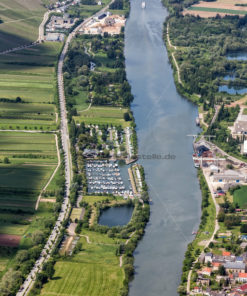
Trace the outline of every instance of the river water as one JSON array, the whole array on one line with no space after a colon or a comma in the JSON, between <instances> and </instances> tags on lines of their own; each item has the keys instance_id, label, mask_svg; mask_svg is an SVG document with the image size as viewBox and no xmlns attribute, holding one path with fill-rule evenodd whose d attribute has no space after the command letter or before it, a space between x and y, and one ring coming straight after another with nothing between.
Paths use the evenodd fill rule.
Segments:
<instances>
[{"instance_id":1,"label":"river water","mask_svg":"<svg viewBox=\"0 0 247 296\"><path fill-rule=\"evenodd\" d=\"M132 108L136 121L139 146L139 154L148 157L153 154L167 155L169 153L176 156L175 160L139 159L144 167L152 201L150 222L148 224L144 238L139 244L134 255L136 273L135 278L130 285L129 296L170 296L177 295L176 291L180 282L182 263L187 245L193 238L192 231L198 227L200 216L201 195L195 170L192 160L192 138L186 135L196 133L200 130L195 126L195 119L197 115L197 108L177 93L173 80L172 71L162 37L163 23L168 13L159 0L148 0L145 10L141 9L141 0L131 0L131 12L127 23L125 32L126 44L125 49L127 76L132 87L132 91L135 98Z\"/></svg>"}]
</instances>

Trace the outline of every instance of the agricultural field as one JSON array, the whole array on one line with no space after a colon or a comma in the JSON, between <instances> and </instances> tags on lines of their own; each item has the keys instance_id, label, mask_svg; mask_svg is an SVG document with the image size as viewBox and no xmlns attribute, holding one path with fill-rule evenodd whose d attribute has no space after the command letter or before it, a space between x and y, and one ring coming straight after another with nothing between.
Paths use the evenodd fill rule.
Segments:
<instances>
[{"instance_id":1,"label":"agricultural field","mask_svg":"<svg viewBox=\"0 0 247 296\"><path fill-rule=\"evenodd\" d=\"M0 86L1 90L0 105L0 129L5 129L52 130L56 130L58 123L57 110L54 102L56 94L56 85L55 68L58 54L62 45L57 43L46 43L36 47L16 52L8 55L0 56Z\"/></svg>"},{"instance_id":2,"label":"agricultural field","mask_svg":"<svg viewBox=\"0 0 247 296\"><path fill-rule=\"evenodd\" d=\"M236 205L236 203L238 204L240 208L247 208L247 186L242 186L241 188L234 191L233 200Z\"/></svg>"},{"instance_id":3,"label":"agricultural field","mask_svg":"<svg viewBox=\"0 0 247 296\"><path fill-rule=\"evenodd\" d=\"M214 17L218 14L222 16L229 15L238 15L243 16L247 14L247 2L246 0L241 0L237 1L231 0L219 0L211 2L202 1L197 4L194 5L187 9L185 9L183 13L184 15L189 14L198 15L201 17Z\"/></svg>"},{"instance_id":4,"label":"agricultural field","mask_svg":"<svg viewBox=\"0 0 247 296\"><path fill-rule=\"evenodd\" d=\"M1 51L20 45L26 44L33 41L37 40L38 36L38 29L41 22L46 9L44 7L41 0L10 0L1 0L0 5L0 19L4 22L0 24L0 51Z\"/></svg>"},{"instance_id":5,"label":"agricultural field","mask_svg":"<svg viewBox=\"0 0 247 296\"><path fill-rule=\"evenodd\" d=\"M12 132L0 132L0 153L2 157L0 165L0 186L1 190L0 195L0 209L14 209L33 210L38 195L47 182L53 171L57 163L57 155L54 135L52 134Z\"/></svg>"},{"instance_id":6,"label":"agricultural field","mask_svg":"<svg viewBox=\"0 0 247 296\"><path fill-rule=\"evenodd\" d=\"M115 255L117 246L105 244L101 240L101 244L91 243L87 243L85 238L81 238L82 246L82 250L70 259L60 260L55 264L55 273L52 280L47 283L41 291L40 295L44 296L57 295L57 296L62 295L80 296L81 295L100 296L119 295L123 280L124 280L124 271L119 266L119 258Z\"/></svg>"},{"instance_id":7,"label":"agricultural field","mask_svg":"<svg viewBox=\"0 0 247 296\"><path fill-rule=\"evenodd\" d=\"M47 225L47 221L54 221L54 215L52 205L48 203L41 203L39 208L35 214L35 216L29 213L26 213L19 211L19 213L15 212L9 212L4 210L0 208L0 249L0 279L7 270L9 268L14 264L15 255L18 250L29 249L32 245L32 235L35 231L40 230L44 232L48 231Z\"/></svg>"},{"instance_id":8,"label":"agricultural field","mask_svg":"<svg viewBox=\"0 0 247 296\"><path fill-rule=\"evenodd\" d=\"M77 123L85 122L85 124L106 124L115 126L119 126L120 125L125 128L126 127L130 125L130 121L126 122L124 119L124 113L128 111L128 109L126 108L112 107L91 107L89 110L85 111L78 112L78 116L74 116L74 119L76 123Z\"/></svg>"}]
</instances>

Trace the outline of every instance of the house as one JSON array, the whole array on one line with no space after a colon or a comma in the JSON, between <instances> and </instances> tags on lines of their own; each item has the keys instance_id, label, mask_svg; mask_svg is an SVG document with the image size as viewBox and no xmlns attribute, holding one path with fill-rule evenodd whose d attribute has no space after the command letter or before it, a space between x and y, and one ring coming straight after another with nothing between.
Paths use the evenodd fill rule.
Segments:
<instances>
[{"instance_id":1,"label":"house","mask_svg":"<svg viewBox=\"0 0 247 296\"><path fill-rule=\"evenodd\" d=\"M243 293L247 293L247 284L243 284L245 285L242 285L236 288L235 291L238 292ZM242 295L241 293L240 295Z\"/></svg>"},{"instance_id":2,"label":"house","mask_svg":"<svg viewBox=\"0 0 247 296\"><path fill-rule=\"evenodd\" d=\"M219 173L214 174L213 177L213 182L233 182L238 183L242 181L243 182L247 181L246 180L246 176L242 174L239 172L232 170L226 170L226 171Z\"/></svg>"},{"instance_id":3,"label":"house","mask_svg":"<svg viewBox=\"0 0 247 296\"><path fill-rule=\"evenodd\" d=\"M247 242L243 242L240 244L240 248L245 249L247 246Z\"/></svg>"},{"instance_id":4,"label":"house","mask_svg":"<svg viewBox=\"0 0 247 296\"><path fill-rule=\"evenodd\" d=\"M236 257L236 262L243 262L244 261L243 257L239 256Z\"/></svg>"},{"instance_id":5,"label":"house","mask_svg":"<svg viewBox=\"0 0 247 296\"><path fill-rule=\"evenodd\" d=\"M237 281L243 283L247 283L247 273L239 273L237 277L236 278Z\"/></svg>"},{"instance_id":6,"label":"house","mask_svg":"<svg viewBox=\"0 0 247 296\"><path fill-rule=\"evenodd\" d=\"M223 263L219 262L212 262L213 271L217 271L219 268Z\"/></svg>"},{"instance_id":7,"label":"house","mask_svg":"<svg viewBox=\"0 0 247 296\"><path fill-rule=\"evenodd\" d=\"M205 255L204 262L206 263L210 262L211 263L213 258L213 254L211 253L206 253Z\"/></svg>"},{"instance_id":8,"label":"house","mask_svg":"<svg viewBox=\"0 0 247 296\"><path fill-rule=\"evenodd\" d=\"M218 173L220 171L218 166L212 164L211 166L210 164L210 172L214 173Z\"/></svg>"},{"instance_id":9,"label":"house","mask_svg":"<svg viewBox=\"0 0 247 296\"><path fill-rule=\"evenodd\" d=\"M226 262L224 265L225 268L228 273L238 272L241 273L245 273L246 265L242 262Z\"/></svg>"},{"instance_id":10,"label":"house","mask_svg":"<svg viewBox=\"0 0 247 296\"><path fill-rule=\"evenodd\" d=\"M222 251L222 256L231 256L231 253L227 251Z\"/></svg>"},{"instance_id":11,"label":"house","mask_svg":"<svg viewBox=\"0 0 247 296\"><path fill-rule=\"evenodd\" d=\"M93 158L97 156L98 155L98 151L94 149L85 149L83 152L83 156L86 158Z\"/></svg>"},{"instance_id":12,"label":"house","mask_svg":"<svg viewBox=\"0 0 247 296\"><path fill-rule=\"evenodd\" d=\"M196 286L195 288L194 286L194 290L193 288L192 292L197 293L201 293L202 291L202 289L201 288Z\"/></svg>"},{"instance_id":13,"label":"house","mask_svg":"<svg viewBox=\"0 0 247 296\"><path fill-rule=\"evenodd\" d=\"M202 275L198 275L198 276L197 280L196 285L209 286L210 284L210 279L206 277L205 277Z\"/></svg>"},{"instance_id":14,"label":"house","mask_svg":"<svg viewBox=\"0 0 247 296\"><path fill-rule=\"evenodd\" d=\"M212 269L208 267L204 267L203 269L198 271L198 274L208 276L210 276L212 272Z\"/></svg>"}]
</instances>

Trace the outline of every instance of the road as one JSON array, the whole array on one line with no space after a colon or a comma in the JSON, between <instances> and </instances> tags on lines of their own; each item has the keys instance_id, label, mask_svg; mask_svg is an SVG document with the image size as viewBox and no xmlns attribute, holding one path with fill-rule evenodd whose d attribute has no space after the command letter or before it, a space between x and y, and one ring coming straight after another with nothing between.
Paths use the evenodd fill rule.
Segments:
<instances>
[{"instance_id":1,"label":"road","mask_svg":"<svg viewBox=\"0 0 247 296\"><path fill-rule=\"evenodd\" d=\"M68 126L67 118L66 101L64 90L63 77L63 67L64 59L68 50L71 41L80 28L83 28L92 18L97 16L101 14L107 10L109 6L114 0L112 0L109 4L94 15L88 18L82 23L75 28L73 32L70 33L67 39L64 47L59 59L57 76L58 82L59 99L60 107L61 121L60 128L62 145L64 153L65 173L65 179L66 187L65 191L64 198L59 216L53 229L39 257L25 281L16 295L17 296L26 296L30 291L35 281L38 272L42 270L43 265L50 257L61 231L62 226L62 222L68 217L70 206L69 198L71 181L72 179L72 163L70 150L70 146Z\"/></svg>"}]
</instances>

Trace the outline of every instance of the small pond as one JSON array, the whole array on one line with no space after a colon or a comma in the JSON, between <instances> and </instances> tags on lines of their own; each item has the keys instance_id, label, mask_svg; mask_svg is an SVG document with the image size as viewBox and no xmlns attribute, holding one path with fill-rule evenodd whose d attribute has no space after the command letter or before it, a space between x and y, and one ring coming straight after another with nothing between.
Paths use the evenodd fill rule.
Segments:
<instances>
[{"instance_id":1,"label":"small pond","mask_svg":"<svg viewBox=\"0 0 247 296\"><path fill-rule=\"evenodd\" d=\"M232 95L239 94L243 94L247 93L247 88L243 88L239 87L241 88L235 86L234 88L234 86L230 87L227 85L222 85L220 86L219 87L219 92L225 92Z\"/></svg>"},{"instance_id":2,"label":"small pond","mask_svg":"<svg viewBox=\"0 0 247 296\"><path fill-rule=\"evenodd\" d=\"M124 205L126 206L112 207L108 208L103 210L99 218L99 224L101 225L105 225L110 227L117 226L122 226L127 224L130 220L131 219L134 207L132 206Z\"/></svg>"},{"instance_id":3,"label":"small pond","mask_svg":"<svg viewBox=\"0 0 247 296\"><path fill-rule=\"evenodd\" d=\"M243 60L243 61L247 60L247 53L245 52L233 52L235 53L231 53L227 54L227 59L230 60L241 60L239 61Z\"/></svg>"}]
</instances>

